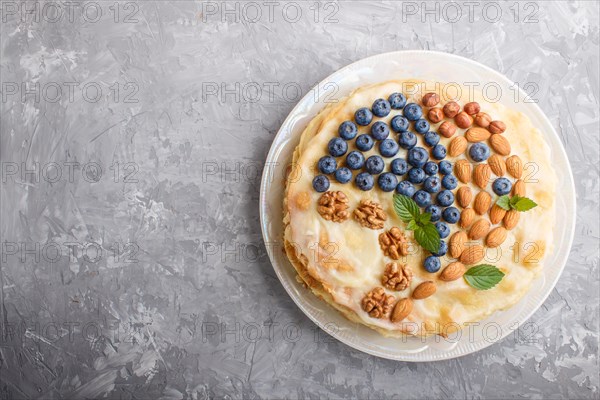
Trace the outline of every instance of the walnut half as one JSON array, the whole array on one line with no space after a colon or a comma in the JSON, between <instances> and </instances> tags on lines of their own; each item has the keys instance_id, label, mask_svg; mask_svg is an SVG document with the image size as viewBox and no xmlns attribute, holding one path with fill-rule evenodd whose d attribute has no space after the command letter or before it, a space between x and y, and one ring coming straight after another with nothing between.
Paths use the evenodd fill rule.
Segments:
<instances>
[{"instance_id":1,"label":"walnut half","mask_svg":"<svg viewBox=\"0 0 600 400\"><path fill-rule=\"evenodd\" d=\"M354 212L354 218L364 227L376 230L384 228L384 222L387 218L385 213L381 205L370 200L362 200L357 208Z\"/></svg>"},{"instance_id":2,"label":"walnut half","mask_svg":"<svg viewBox=\"0 0 600 400\"><path fill-rule=\"evenodd\" d=\"M395 300L394 296L386 294L384 289L381 287L376 287L368 293L365 296L362 300L361 304L364 311L368 313L371 317L376 318L382 318L388 315L391 310Z\"/></svg>"},{"instance_id":3,"label":"walnut half","mask_svg":"<svg viewBox=\"0 0 600 400\"><path fill-rule=\"evenodd\" d=\"M342 222L349 218L348 205L348 198L343 192L339 191L331 192L333 191L326 191L320 198L318 204L318 212L324 219L336 222Z\"/></svg>"},{"instance_id":4,"label":"walnut half","mask_svg":"<svg viewBox=\"0 0 600 400\"><path fill-rule=\"evenodd\" d=\"M392 262L387 265L382 278L382 284L387 288L391 290L402 291L406 289L410 284L412 280L413 276L413 272L409 266L403 264L399 264L395 262Z\"/></svg>"},{"instance_id":5,"label":"walnut half","mask_svg":"<svg viewBox=\"0 0 600 400\"><path fill-rule=\"evenodd\" d=\"M405 237L401 230L397 227L392 227L389 231L379 234L379 243L381 248L385 255L389 257L394 260L400 259L400 257L408 254L408 242Z\"/></svg>"}]
</instances>

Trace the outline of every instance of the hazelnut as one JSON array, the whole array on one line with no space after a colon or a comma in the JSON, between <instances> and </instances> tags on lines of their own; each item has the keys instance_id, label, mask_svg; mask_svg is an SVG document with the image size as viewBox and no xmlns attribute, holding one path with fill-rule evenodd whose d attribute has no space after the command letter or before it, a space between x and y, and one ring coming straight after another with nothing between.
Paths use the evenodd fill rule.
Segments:
<instances>
[{"instance_id":1,"label":"hazelnut","mask_svg":"<svg viewBox=\"0 0 600 400\"><path fill-rule=\"evenodd\" d=\"M429 120L433 123L437 123L441 121L444 117L444 115L442 109L438 107L439 108L431 108L428 112L428 116Z\"/></svg>"},{"instance_id":2,"label":"hazelnut","mask_svg":"<svg viewBox=\"0 0 600 400\"><path fill-rule=\"evenodd\" d=\"M474 115L480 112L481 107L480 107L479 103L475 102L470 102L464 105L464 112L465 112L469 115Z\"/></svg>"},{"instance_id":3,"label":"hazelnut","mask_svg":"<svg viewBox=\"0 0 600 400\"><path fill-rule=\"evenodd\" d=\"M486 128L490 125L491 121L491 118L487 113L483 112L479 112L475 117L475 121L474 119L475 124L476 124L481 127Z\"/></svg>"},{"instance_id":4,"label":"hazelnut","mask_svg":"<svg viewBox=\"0 0 600 400\"><path fill-rule=\"evenodd\" d=\"M422 102L425 107L433 107L437 105L439 103L440 99L439 95L435 93L431 92L425 94L422 99Z\"/></svg>"},{"instance_id":5,"label":"hazelnut","mask_svg":"<svg viewBox=\"0 0 600 400\"><path fill-rule=\"evenodd\" d=\"M448 103L443 107L443 111L446 117L450 118L454 118L459 112L460 110L460 106L455 102L453 101Z\"/></svg>"},{"instance_id":6,"label":"hazelnut","mask_svg":"<svg viewBox=\"0 0 600 400\"><path fill-rule=\"evenodd\" d=\"M454 119L455 122L458 127L462 129L466 129L471 126L473 122L473 118L470 115L463 111L456 115Z\"/></svg>"},{"instance_id":7,"label":"hazelnut","mask_svg":"<svg viewBox=\"0 0 600 400\"><path fill-rule=\"evenodd\" d=\"M447 138L452 137L455 133L457 128L455 124L450 121L445 121L439 126L438 131L441 135Z\"/></svg>"},{"instance_id":8,"label":"hazelnut","mask_svg":"<svg viewBox=\"0 0 600 400\"><path fill-rule=\"evenodd\" d=\"M488 127L488 130L493 134L499 134L503 133L506 129L506 126L504 122L500 121L492 121Z\"/></svg>"}]
</instances>

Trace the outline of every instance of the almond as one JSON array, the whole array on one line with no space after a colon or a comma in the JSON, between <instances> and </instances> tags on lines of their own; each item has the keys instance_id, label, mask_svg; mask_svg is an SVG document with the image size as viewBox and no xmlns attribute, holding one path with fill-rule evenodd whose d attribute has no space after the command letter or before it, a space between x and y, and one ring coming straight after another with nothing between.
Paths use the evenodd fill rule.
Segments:
<instances>
[{"instance_id":1,"label":"almond","mask_svg":"<svg viewBox=\"0 0 600 400\"><path fill-rule=\"evenodd\" d=\"M452 101L444 105L443 110L444 113L447 118L453 118L458 114L460 110L460 106L456 102Z\"/></svg>"},{"instance_id":2,"label":"almond","mask_svg":"<svg viewBox=\"0 0 600 400\"><path fill-rule=\"evenodd\" d=\"M466 248L462 253L460 257L461 262L466 265L471 265L477 263L483 259L485 253L484 248L480 245L471 245L466 247Z\"/></svg>"},{"instance_id":3,"label":"almond","mask_svg":"<svg viewBox=\"0 0 600 400\"><path fill-rule=\"evenodd\" d=\"M487 234L486 241L486 245L491 248L494 248L499 246L506 240L507 236L507 230L503 227L496 227Z\"/></svg>"},{"instance_id":4,"label":"almond","mask_svg":"<svg viewBox=\"0 0 600 400\"><path fill-rule=\"evenodd\" d=\"M507 139L503 135L497 134L493 134L489 139L490 144L494 151L499 154L505 156L509 155L511 151L511 146Z\"/></svg>"},{"instance_id":5,"label":"almond","mask_svg":"<svg viewBox=\"0 0 600 400\"><path fill-rule=\"evenodd\" d=\"M464 228L468 228L471 224L472 223L475 216L475 211L471 208L466 208L462 211L459 222L461 227Z\"/></svg>"},{"instance_id":6,"label":"almond","mask_svg":"<svg viewBox=\"0 0 600 400\"><path fill-rule=\"evenodd\" d=\"M466 271L465 265L457 261L449 264L444 269L438 278L444 281L453 281L463 276Z\"/></svg>"},{"instance_id":7,"label":"almond","mask_svg":"<svg viewBox=\"0 0 600 400\"><path fill-rule=\"evenodd\" d=\"M463 111L456 115L454 119L455 123L458 127L462 129L466 129L470 127L473 123L473 119L470 115Z\"/></svg>"},{"instance_id":8,"label":"almond","mask_svg":"<svg viewBox=\"0 0 600 400\"><path fill-rule=\"evenodd\" d=\"M479 127L471 127L465 134L465 136L468 141L473 143L478 142L484 141L490 138L491 134L487 129Z\"/></svg>"},{"instance_id":9,"label":"almond","mask_svg":"<svg viewBox=\"0 0 600 400\"><path fill-rule=\"evenodd\" d=\"M468 241L468 237L466 231L458 231L453 234L450 239L449 244L449 253L452 258L459 258L463 251L465 247L465 243Z\"/></svg>"},{"instance_id":10,"label":"almond","mask_svg":"<svg viewBox=\"0 0 600 400\"><path fill-rule=\"evenodd\" d=\"M492 134L501 134L506 130L506 126L504 122L500 121L493 121L489 124L488 128Z\"/></svg>"},{"instance_id":11,"label":"almond","mask_svg":"<svg viewBox=\"0 0 600 400\"><path fill-rule=\"evenodd\" d=\"M481 112L476 115L474 120L475 124L483 128L488 128L491 122L491 118L487 113Z\"/></svg>"},{"instance_id":12,"label":"almond","mask_svg":"<svg viewBox=\"0 0 600 400\"><path fill-rule=\"evenodd\" d=\"M475 102L470 102L466 104L465 103L464 109L463 107L464 111L465 112L469 115L474 115L480 112L481 107L480 107L479 103Z\"/></svg>"},{"instance_id":13,"label":"almond","mask_svg":"<svg viewBox=\"0 0 600 400\"><path fill-rule=\"evenodd\" d=\"M439 95L436 93L431 92L425 94L422 99L422 102L425 107L433 107L437 105L439 103L440 99Z\"/></svg>"},{"instance_id":14,"label":"almond","mask_svg":"<svg viewBox=\"0 0 600 400\"><path fill-rule=\"evenodd\" d=\"M435 293L437 289L435 283L432 281L425 281L418 285L413 291L412 295L413 299L424 299L430 296Z\"/></svg>"},{"instance_id":15,"label":"almond","mask_svg":"<svg viewBox=\"0 0 600 400\"><path fill-rule=\"evenodd\" d=\"M500 177L504 176L504 175L506 171L506 164L503 157L497 154L493 154L488 160L488 164L490 167L492 171L496 176Z\"/></svg>"},{"instance_id":16,"label":"almond","mask_svg":"<svg viewBox=\"0 0 600 400\"><path fill-rule=\"evenodd\" d=\"M508 211L507 211L505 217L504 215L503 221L504 227L508 230L510 230L514 228L517 224L520 218L519 213L517 210L512 209Z\"/></svg>"},{"instance_id":17,"label":"almond","mask_svg":"<svg viewBox=\"0 0 600 400\"><path fill-rule=\"evenodd\" d=\"M490 229L490 223L486 220L488 219L478 219L472 226L469 232L469 238L473 240L477 240L482 238L482 237L486 236Z\"/></svg>"},{"instance_id":18,"label":"almond","mask_svg":"<svg viewBox=\"0 0 600 400\"><path fill-rule=\"evenodd\" d=\"M448 153L451 157L455 157L461 154L466 150L467 146L467 139L464 139L466 138L462 136L458 136L453 139L452 140L450 144L448 149Z\"/></svg>"},{"instance_id":19,"label":"almond","mask_svg":"<svg viewBox=\"0 0 600 400\"><path fill-rule=\"evenodd\" d=\"M461 186L458 190L456 194L458 204L462 207L464 208L468 207L471 202L473 196L472 193L471 189L467 186Z\"/></svg>"},{"instance_id":20,"label":"almond","mask_svg":"<svg viewBox=\"0 0 600 400\"><path fill-rule=\"evenodd\" d=\"M468 160L462 159L464 160L458 160L455 164L454 168L456 177L463 183L469 183L471 179L472 167Z\"/></svg>"},{"instance_id":21,"label":"almond","mask_svg":"<svg viewBox=\"0 0 600 400\"><path fill-rule=\"evenodd\" d=\"M524 181L519 179L514 184L512 190L512 195L515 196L515 195L523 197L526 195L526 187Z\"/></svg>"},{"instance_id":22,"label":"almond","mask_svg":"<svg viewBox=\"0 0 600 400\"><path fill-rule=\"evenodd\" d=\"M429 119L432 123L437 123L443 120L444 116L442 109L438 107L439 108L433 108L429 110L427 115Z\"/></svg>"},{"instance_id":23,"label":"almond","mask_svg":"<svg viewBox=\"0 0 600 400\"><path fill-rule=\"evenodd\" d=\"M523 171L523 164L521 160L518 155L514 155L509 157L506 161L506 166L508 173L514 177L514 178L519 179L522 177Z\"/></svg>"},{"instance_id":24,"label":"almond","mask_svg":"<svg viewBox=\"0 0 600 400\"><path fill-rule=\"evenodd\" d=\"M412 311L413 307L413 301L409 298L402 298L395 305L390 318L392 322L399 322L406 318Z\"/></svg>"},{"instance_id":25,"label":"almond","mask_svg":"<svg viewBox=\"0 0 600 400\"><path fill-rule=\"evenodd\" d=\"M506 210L496 204L494 204L491 209L489 214L491 223L494 224L498 224L504 217L506 213Z\"/></svg>"},{"instance_id":26,"label":"almond","mask_svg":"<svg viewBox=\"0 0 600 400\"><path fill-rule=\"evenodd\" d=\"M491 169L489 165L485 164L479 164L475 166L473 180L476 185L482 189L485 189L489 181L491 174Z\"/></svg>"},{"instance_id":27,"label":"almond","mask_svg":"<svg viewBox=\"0 0 600 400\"><path fill-rule=\"evenodd\" d=\"M457 127L452 122L448 121L444 121L438 128L438 133L447 138L451 137L455 134Z\"/></svg>"},{"instance_id":28,"label":"almond","mask_svg":"<svg viewBox=\"0 0 600 400\"><path fill-rule=\"evenodd\" d=\"M488 193L483 191L478 193L475 197L474 203L474 207L473 207L476 213L480 215L483 215L488 212L489 209L491 205L491 195Z\"/></svg>"}]
</instances>

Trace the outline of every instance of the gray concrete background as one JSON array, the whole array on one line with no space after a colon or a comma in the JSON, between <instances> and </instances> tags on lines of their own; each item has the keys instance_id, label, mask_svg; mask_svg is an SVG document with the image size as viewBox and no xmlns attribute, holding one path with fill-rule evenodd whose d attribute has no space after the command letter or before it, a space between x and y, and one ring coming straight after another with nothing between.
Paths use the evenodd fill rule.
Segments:
<instances>
[{"instance_id":1,"label":"gray concrete background","mask_svg":"<svg viewBox=\"0 0 600 400\"><path fill-rule=\"evenodd\" d=\"M22 3L2 1L0 74L2 83L1 138L2 148L0 307L0 398L173 398L599 398L598 142L599 44L598 3L594 1L556 2L459 2L449 8L446 3L398 2L150 2ZM347 347L319 331L290 300L274 274L261 239L258 211L259 179L271 141L293 105L321 79L349 63L370 55L402 49L433 49L466 56L498 70L531 92L562 137L576 178L578 206L576 238L565 272L546 302L518 333L475 354L444 362L412 364L377 359Z\"/></svg>"}]
</instances>

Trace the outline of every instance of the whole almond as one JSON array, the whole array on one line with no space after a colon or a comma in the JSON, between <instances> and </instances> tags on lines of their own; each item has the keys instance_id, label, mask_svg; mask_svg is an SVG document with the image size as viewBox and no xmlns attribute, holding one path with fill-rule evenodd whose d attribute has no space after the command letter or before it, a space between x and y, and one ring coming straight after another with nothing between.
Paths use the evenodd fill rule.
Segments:
<instances>
[{"instance_id":1,"label":"whole almond","mask_svg":"<svg viewBox=\"0 0 600 400\"><path fill-rule=\"evenodd\" d=\"M512 209L508 211L507 211L503 219L503 223L505 228L509 230L513 229L517 224L520 218L519 213L517 210Z\"/></svg>"},{"instance_id":2,"label":"whole almond","mask_svg":"<svg viewBox=\"0 0 600 400\"><path fill-rule=\"evenodd\" d=\"M491 134L487 129L479 127L471 127L465 134L465 136L468 141L473 143L487 140L491 135Z\"/></svg>"},{"instance_id":3,"label":"whole almond","mask_svg":"<svg viewBox=\"0 0 600 400\"><path fill-rule=\"evenodd\" d=\"M489 127L489 126L491 122L491 118L487 113L481 112L476 115L474 120L475 124L481 127L485 128Z\"/></svg>"},{"instance_id":4,"label":"whole almond","mask_svg":"<svg viewBox=\"0 0 600 400\"><path fill-rule=\"evenodd\" d=\"M525 184L523 180L519 179L514 184L512 190L512 195L515 196L519 196L524 197L526 194L526 188Z\"/></svg>"},{"instance_id":5,"label":"whole almond","mask_svg":"<svg viewBox=\"0 0 600 400\"><path fill-rule=\"evenodd\" d=\"M494 248L499 246L506 240L507 236L507 230L503 227L496 227L487 234L486 241L486 245L491 248Z\"/></svg>"},{"instance_id":6,"label":"whole almond","mask_svg":"<svg viewBox=\"0 0 600 400\"><path fill-rule=\"evenodd\" d=\"M469 115L474 115L480 112L481 107L480 107L479 103L475 102L470 102L466 104L465 103L464 109L463 107L464 111L465 112Z\"/></svg>"},{"instance_id":7,"label":"whole almond","mask_svg":"<svg viewBox=\"0 0 600 400\"><path fill-rule=\"evenodd\" d=\"M471 126L473 122L473 118L470 115L463 111L464 112L461 112L455 116L454 120L457 126L462 129L466 129Z\"/></svg>"},{"instance_id":8,"label":"whole almond","mask_svg":"<svg viewBox=\"0 0 600 400\"><path fill-rule=\"evenodd\" d=\"M460 109L460 108L459 104L453 101L451 101L444 105L443 109L444 115L448 118L453 118L459 113Z\"/></svg>"},{"instance_id":9,"label":"whole almond","mask_svg":"<svg viewBox=\"0 0 600 400\"><path fill-rule=\"evenodd\" d=\"M472 166L468 160L463 159L459 160L455 163L454 169L456 177L463 183L469 183L471 180L472 170Z\"/></svg>"},{"instance_id":10,"label":"whole almond","mask_svg":"<svg viewBox=\"0 0 600 400\"><path fill-rule=\"evenodd\" d=\"M523 164L519 156L515 155L511 155L506 161L506 165L508 173L514 177L514 178L519 179L522 177L523 171Z\"/></svg>"},{"instance_id":11,"label":"whole almond","mask_svg":"<svg viewBox=\"0 0 600 400\"><path fill-rule=\"evenodd\" d=\"M440 274L439 279L446 281L453 281L463 276L466 271L465 265L457 261L449 264L444 269Z\"/></svg>"},{"instance_id":12,"label":"whole almond","mask_svg":"<svg viewBox=\"0 0 600 400\"><path fill-rule=\"evenodd\" d=\"M413 301L409 298L402 298L397 302L392 311L390 319L393 323L399 322L403 320L412 312L413 308Z\"/></svg>"},{"instance_id":13,"label":"whole almond","mask_svg":"<svg viewBox=\"0 0 600 400\"><path fill-rule=\"evenodd\" d=\"M490 194L483 191L478 193L475 197L473 208L477 214L482 215L486 214L490 208L492 199Z\"/></svg>"},{"instance_id":14,"label":"whole almond","mask_svg":"<svg viewBox=\"0 0 600 400\"><path fill-rule=\"evenodd\" d=\"M473 223L473 224L469 232L469 238L473 240L477 240L482 238L482 237L486 236L490 229L490 225L489 221L486 220L488 219L480 219Z\"/></svg>"},{"instance_id":15,"label":"whole almond","mask_svg":"<svg viewBox=\"0 0 600 400\"><path fill-rule=\"evenodd\" d=\"M431 92L425 94L422 99L422 102L425 107L433 107L437 105L439 103L440 99L439 95L436 93Z\"/></svg>"},{"instance_id":16,"label":"whole almond","mask_svg":"<svg viewBox=\"0 0 600 400\"><path fill-rule=\"evenodd\" d=\"M413 291L412 295L413 299L424 299L430 296L435 293L437 289L435 283L432 281L425 281L418 285Z\"/></svg>"},{"instance_id":17,"label":"whole almond","mask_svg":"<svg viewBox=\"0 0 600 400\"><path fill-rule=\"evenodd\" d=\"M479 164L475 166L473 180L476 185L482 189L486 188L491 176L491 169L489 165L485 164Z\"/></svg>"},{"instance_id":18,"label":"whole almond","mask_svg":"<svg viewBox=\"0 0 600 400\"><path fill-rule=\"evenodd\" d=\"M465 247L465 243L469 240L466 232L461 230L454 233L451 237L449 243L448 249L449 253L452 258L459 258L463 251Z\"/></svg>"},{"instance_id":19,"label":"whole almond","mask_svg":"<svg viewBox=\"0 0 600 400\"><path fill-rule=\"evenodd\" d=\"M443 112L441 108L431 108L428 112L428 116L429 120L433 123L437 123L443 120L444 116Z\"/></svg>"},{"instance_id":20,"label":"whole almond","mask_svg":"<svg viewBox=\"0 0 600 400\"><path fill-rule=\"evenodd\" d=\"M473 197L472 191L471 191L470 187L466 186L461 186L458 190L456 194L457 201L460 206L464 208L468 207L470 204Z\"/></svg>"},{"instance_id":21,"label":"whole almond","mask_svg":"<svg viewBox=\"0 0 600 400\"><path fill-rule=\"evenodd\" d=\"M470 245L465 248L460 257L461 262L466 265L471 265L476 263L480 261L484 258L485 252L484 248L480 245Z\"/></svg>"},{"instance_id":22,"label":"whole almond","mask_svg":"<svg viewBox=\"0 0 600 400\"><path fill-rule=\"evenodd\" d=\"M506 126L504 122L500 121L493 121L489 124L488 128L492 134L501 134L506 130Z\"/></svg>"},{"instance_id":23,"label":"whole almond","mask_svg":"<svg viewBox=\"0 0 600 400\"><path fill-rule=\"evenodd\" d=\"M506 164L503 157L497 154L493 154L488 160L488 164L490 167L492 171L496 176L500 177L504 176L504 175L506 171Z\"/></svg>"},{"instance_id":24,"label":"whole almond","mask_svg":"<svg viewBox=\"0 0 600 400\"><path fill-rule=\"evenodd\" d=\"M496 224L500 222L504 217L506 213L506 210L496 204L494 204L491 209L489 214L491 223Z\"/></svg>"},{"instance_id":25,"label":"whole almond","mask_svg":"<svg viewBox=\"0 0 600 400\"><path fill-rule=\"evenodd\" d=\"M458 136L451 140L448 150L448 154L452 157L455 157L461 154L466 150L468 142L467 141L464 136Z\"/></svg>"},{"instance_id":26,"label":"whole almond","mask_svg":"<svg viewBox=\"0 0 600 400\"><path fill-rule=\"evenodd\" d=\"M503 135L497 134L493 134L489 139L490 144L493 149L499 154L505 156L509 155L511 151L511 147L508 141Z\"/></svg>"},{"instance_id":27,"label":"whole almond","mask_svg":"<svg viewBox=\"0 0 600 400\"><path fill-rule=\"evenodd\" d=\"M449 121L444 121L438 128L438 132L443 136L447 138L452 137L455 133L457 128L455 124Z\"/></svg>"},{"instance_id":28,"label":"whole almond","mask_svg":"<svg viewBox=\"0 0 600 400\"><path fill-rule=\"evenodd\" d=\"M473 221L475 217L475 211L471 208L465 208L461 213L460 219L459 222L460 226L465 229L469 227Z\"/></svg>"}]
</instances>

